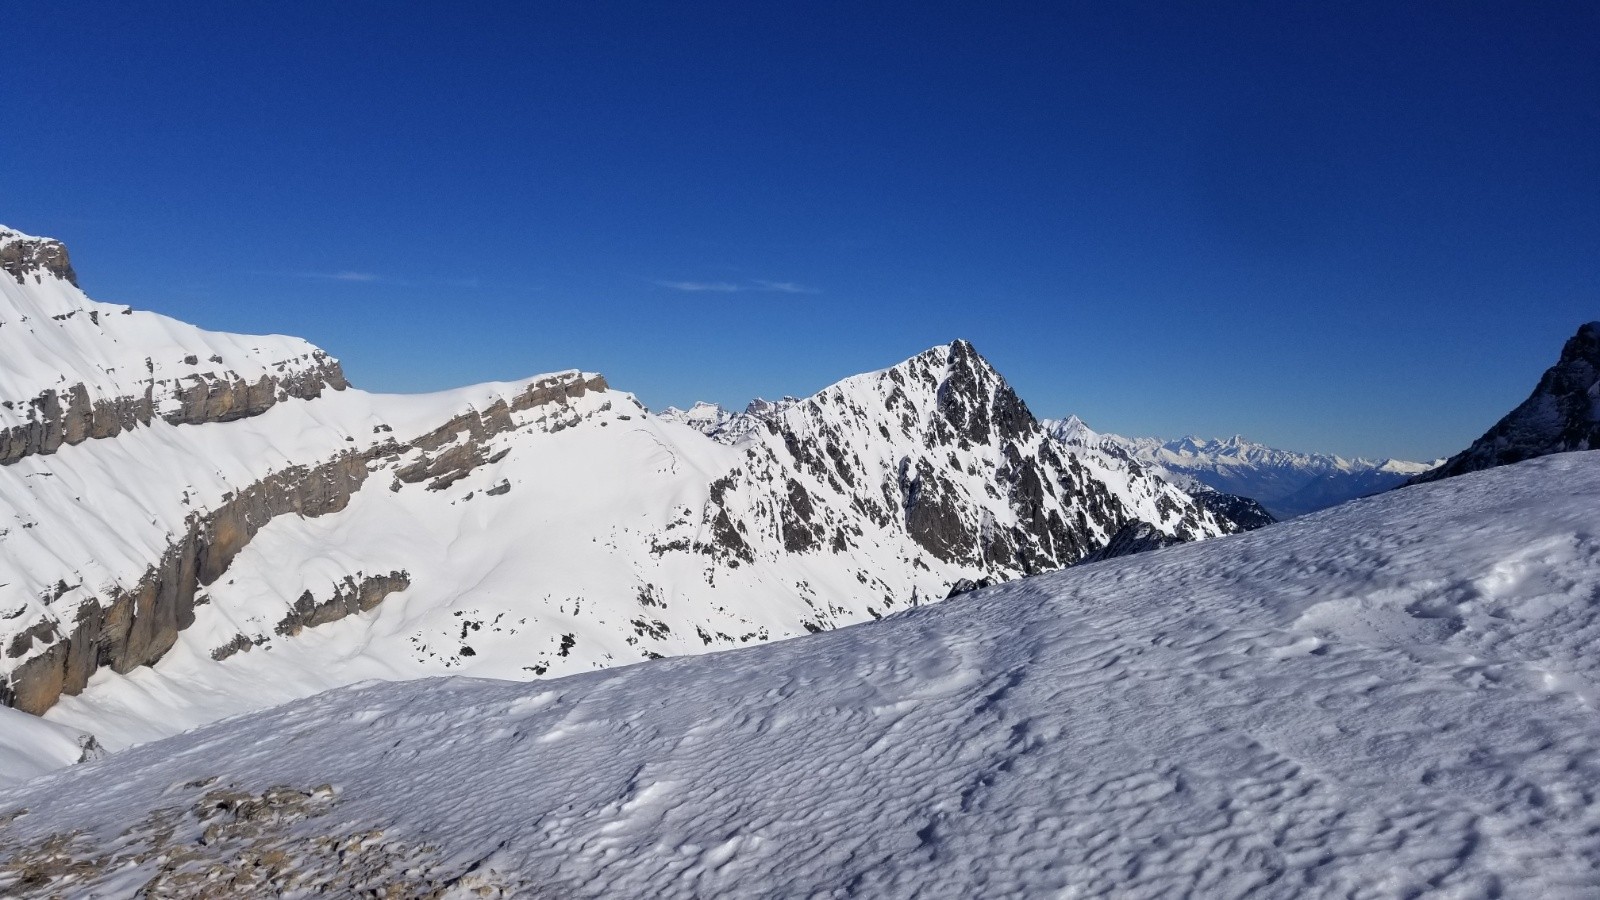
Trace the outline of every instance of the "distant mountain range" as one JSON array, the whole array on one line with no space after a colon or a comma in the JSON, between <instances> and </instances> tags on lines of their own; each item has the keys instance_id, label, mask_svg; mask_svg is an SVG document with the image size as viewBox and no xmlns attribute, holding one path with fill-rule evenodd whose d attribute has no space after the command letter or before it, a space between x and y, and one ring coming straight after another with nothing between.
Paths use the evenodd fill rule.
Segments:
<instances>
[{"instance_id":1,"label":"distant mountain range","mask_svg":"<svg viewBox=\"0 0 1600 900\"><path fill-rule=\"evenodd\" d=\"M1062 420L1044 420L1045 427L1062 443L1122 455L1159 471L1171 480L1192 490L1197 484L1227 494L1253 499L1281 521L1396 487L1438 464L1391 459L1379 460L1351 459L1329 454L1288 451L1245 440L1242 436L1209 440L1191 436L1176 440L1133 438L1095 432L1074 415Z\"/></svg>"}]
</instances>

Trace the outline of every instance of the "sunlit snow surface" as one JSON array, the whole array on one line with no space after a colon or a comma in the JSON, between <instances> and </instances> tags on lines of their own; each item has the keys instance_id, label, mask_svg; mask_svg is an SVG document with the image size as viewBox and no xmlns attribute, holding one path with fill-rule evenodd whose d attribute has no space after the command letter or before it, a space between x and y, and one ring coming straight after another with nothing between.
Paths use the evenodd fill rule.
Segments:
<instances>
[{"instance_id":1,"label":"sunlit snow surface","mask_svg":"<svg viewBox=\"0 0 1600 900\"><path fill-rule=\"evenodd\" d=\"M763 647L638 665L533 684L447 679L356 686L219 724L37 779L0 796L0 838L0 892L125 897L180 858L192 869L239 856L241 840L306 874L300 886L356 891L362 873L521 896L1244 896L1595 896L1600 889L1600 718L1600 549L1595 535L1600 453L1561 455L1365 500L1264 530L1028 579L873 623ZM233 787L256 795L275 784L301 789L312 799L247 833L221 830L206 793ZM48 854L91 861L63 880L22 887L17 865L44 866Z\"/></svg>"}]
</instances>

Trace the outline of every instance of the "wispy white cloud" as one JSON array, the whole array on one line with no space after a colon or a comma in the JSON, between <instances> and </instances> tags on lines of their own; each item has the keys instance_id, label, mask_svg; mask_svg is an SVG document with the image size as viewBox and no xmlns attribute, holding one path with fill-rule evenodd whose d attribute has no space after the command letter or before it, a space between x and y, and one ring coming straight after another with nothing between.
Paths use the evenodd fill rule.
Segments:
<instances>
[{"instance_id":1,"label":"wispy white cloud","mask_svg":"<svg viewBox=\"0 0 1600 900\"><path fill-rule=\"evenodd\" d=\"M755 279L743 282L711 281L683 281L659 280L655 282L658 286L681 292L698 293L774 293L797 294L818 294L821 290L793 282L783 282Z\"/></svg>"},{"instance_id":2,"label":"wispy white cloud","mask_svg":"<svg viewBox=\"0 0 1600 900\"><path fill-rule=\"evenodd\" d=\"M374 283L387 280L373 273L354 271L338 271L336 272L307 272L299 273L301 277L315 279L354 283Z\"/></svg>"},{"instance_id":3,"label":"wispy white cloud","mask_svg":"<svg viewBox=\"0 0 1600 900\"><path fill-rule=\"evenodd\" d=\"M761 291L794 294L812 294L821 293L818 289L792 282L777 282L761 280L757 280L753 283L756 285L755 289Z\"/></svg>"},{"instance_id":4,"label":"wispy white cloud","mask_svg":"<svg viewBox=\"0 0 1600 900\"><path fill-rule=\"evenodd\" d=\"M659 286L682 292L701 292L732 293L739 292L742 288L738 284L726 282L667 281L663 280L655 282Z\"/></svg>"},{"instance_id":5,"label":"wispy white cloud","mask_svg":"<svg viewBox=\"0 0 1600 900\"><path fill-rule=\"evenodd\" d=\"M404 278L358 270L314 271L309 270L271 271L256 270L249 273L255 275L354 284L369 284L397 288L414 288L479 289L484 284L479 277L457 277L435 276L415 278Z\"/></svg>"}]
</instances>

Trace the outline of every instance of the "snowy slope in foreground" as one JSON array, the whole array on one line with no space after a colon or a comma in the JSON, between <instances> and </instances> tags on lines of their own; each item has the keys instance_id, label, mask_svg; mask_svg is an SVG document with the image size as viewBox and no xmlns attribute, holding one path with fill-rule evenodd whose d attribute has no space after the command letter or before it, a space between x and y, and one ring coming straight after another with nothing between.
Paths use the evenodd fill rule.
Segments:
<instances>
[{"instance_id":1,"label":"snowy slope in foreground","mask_svg":"<svg viewBox=\"0 0 1600 900\"><path fill-rule=\"evenodd\" d=\"M358 686L225 723L40 778L0 796L0 889L23 895L127 896L148 883L148 894L256 895L320 889L343 895L384 883L473 896L998 896L1012 894L1155 896L1593 896L1600 887L1600 718L1600 558L1591 499L1600 491L1600 453L1555 456L1375 497L1269 529L1032 578L873 623L779 644L526 684L454 679Z\"/></svg>"}]
</instances>

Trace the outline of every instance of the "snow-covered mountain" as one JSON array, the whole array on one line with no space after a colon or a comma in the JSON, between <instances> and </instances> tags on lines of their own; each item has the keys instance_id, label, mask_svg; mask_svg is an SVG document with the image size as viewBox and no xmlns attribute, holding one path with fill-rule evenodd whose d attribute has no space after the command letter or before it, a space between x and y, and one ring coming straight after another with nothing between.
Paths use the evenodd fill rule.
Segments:
<instances>
[{"instance_id":1,"label":"snow-covered mountain","mask_svg":"<svg viewBox=\"0 0 1600 900\"><path fill-rule=\"evenodd\" d=\"M406 896L827 896L1582 897L1600 894L1600 717L1600 548L1593 536L1593 497L1600 493L1600 454L1575 452L1389 493L1267 529L1018 581L877 622L779 644L521 685L460 678L351 687L75 767L0 795L0 891L12 896L359 895L382 886Z\"/></svg>"},{"instance_id":2,"label":"snow-covered mountain","mask_svg":"<svg viewBox=\"0 0 1600 900\"><path fill-rule=\"evenodd\" d=\"M1118 453L1157 469L1178 484L1191 488L1198 484L1222 493L1256 500L1276 518L1287 519L1387 490L1439 464L1390 459L1376 460L1283 450L1248 441L1237 435L1227 439L1203 439L1191 436L1169 442L1158 438L1130 438L1095 432L1074 415L1062 420L1045 420L1046 427L1063 443Z\"/></svg>"},{"instance_id":3,"label":"snow-covered mountain","mask_svg":"<svg viewBox=\"0 0 1600 900\"><path fill-rule=\"evenodd\" d=\"M112 749L353 681L459 673L527 679L807 634L943 598L963 582L1002 581L1078 562L1137 520L1170 539L1193 540L1232 530L1193 498L1118 456L1055 443L991 366L964 341L933 348L888 369L847 379L808 398L752 407L742 436L724 442L649 411L594 373L572 371L415 397L371 394L348 386L335 360L298 339L220 334L88 299L76 286L60 244L8 232L0 290L0 344L8 354L0 398L12 452L0 472L0 704L43 714L70 731L40 738L65 756L82 731Z\"/></svg>"},{"instance_id":4,"label":"snow-covered mountain","mask_svg":"<svg viewBox=\"0 0 1600 900\"><path fill-rule=\"evenodd\" d=\"M285 398L317 398L325 389L342 390L347 385L336 361L308 343L296 338L243 336L208 332L166 317L88 300L78 289L65 247L58 241L31 237L0 226L0 373L0 466L92 439L108 438L158 419L174 425L226 421L259 414Z\"/></svg>"},{"instance_id":5,"label":"snow-covered mountain","mask_svg":"<svg viewBox=\"0 0 1600 900\"><path fill-rule=\"evenodd\" d=\"M661 419L690 427L708 436L715 438L722 436L729 424L741 417L718 404L700 401L695 403L687 410L669 406L655 413Z\"/></svg>"},{"instance_id":6,"label":"snow-covered mountain","mask_svg":"<svg viewBox=\"0 0 1600 900\"><path fill-rule=\"evenodd\" d=\"M1600 321L1583 324L1575 335L1566 342L1557 363L1544 373L1531 396L1467 448L1435 469L1415 476L1417 482L1432 481L1559 452L1600 449Z\"/></svg>"},{"instance_id":7,"label":"snow-covered mountain","mask_svg":"<svg viewBox=\"0 0 1600 900\"><path fill-rule=\"evenodd\" d=\"M741 443L752 434L762 429L767 421L800 402L798 398L787 396L778 401L769 401L759 397L751 401L743 412L735 413L717 404L702 401L694 403L688 411L669 406L656 414L661 418L686 425L722 443L733 445Z\"/></svg>"}]
</instances>

